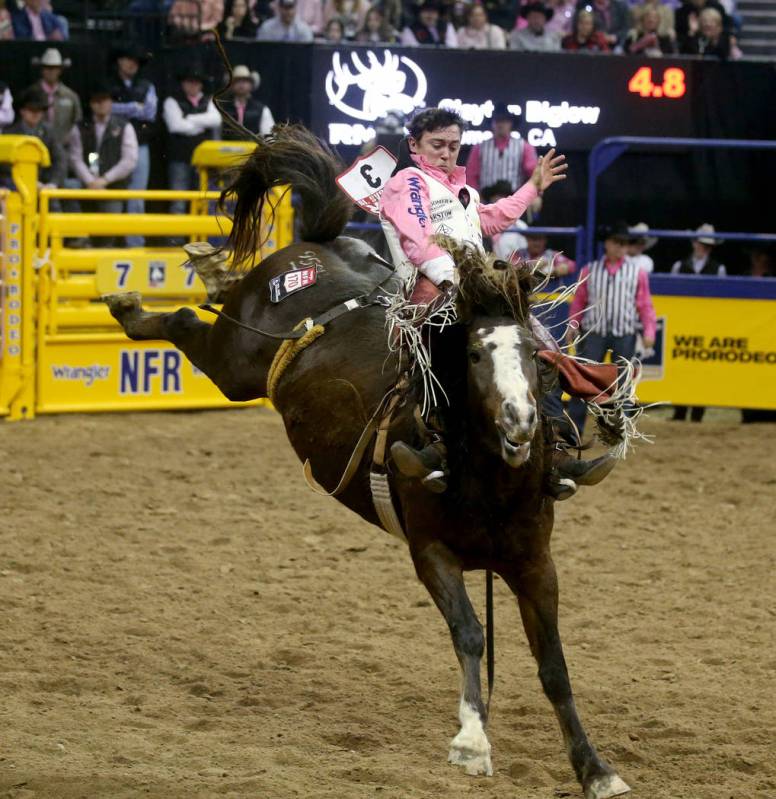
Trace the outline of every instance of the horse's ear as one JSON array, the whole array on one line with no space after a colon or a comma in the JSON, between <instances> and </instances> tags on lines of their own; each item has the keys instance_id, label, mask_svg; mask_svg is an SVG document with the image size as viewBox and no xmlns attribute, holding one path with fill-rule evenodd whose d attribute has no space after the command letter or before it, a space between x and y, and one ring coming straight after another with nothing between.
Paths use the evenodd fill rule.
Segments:
<instances>
[{"instance_id":1,"label":"horse's ear","mask_svg":"<svg viewBox=\"0 0 776 799\"><path fill-rule=\"evenodd\" d=\"M544 276L540 273L538 274L534 268L523 263L518 268L518 283L520 287L529 298L533 294L542 281Z\"/></svg>"},{"instance_id":2,"label":"horse's ear","mask_svg":"<svg viewBox=\"0 0 776 799\"><path fill-rule=\"evenodd\" d=\"M471 322L474 315L472 307L473 304L464 291L459 290L456 300L456 313L459 322L465 326L468 326Z\"/></svg>"}]
</instances>

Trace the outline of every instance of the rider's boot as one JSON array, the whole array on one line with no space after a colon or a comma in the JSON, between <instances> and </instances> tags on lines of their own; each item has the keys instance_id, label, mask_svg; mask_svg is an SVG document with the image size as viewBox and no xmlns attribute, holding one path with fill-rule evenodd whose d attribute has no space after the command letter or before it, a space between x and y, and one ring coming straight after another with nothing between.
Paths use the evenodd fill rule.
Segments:
<instances>
[{"instance_id":1,"label":"rider's boot","mask_svg":"<svg viewBox=\"0 0 776 799\"><path fill-rule=\"evenodd\" d=\"M556 500L562 500L567 499L574 495L579 486L589 486L599 484L614 468L618 460L610 452L591 460L580 460L573 457L569 452L561 448L555 447L552 458L552 467L549 473L545 491Z\"/></svg>"},{"instance_id":2,"label":"rider's boot","mask_svg":"<svg viewBox=\"0 0 776 799\"><path fill-rule=\"evenodd\" d=\"M405 443L400 441L394 443L391 447L391 454L394 462L400 473L407 477L420 479L424 487L435 493L443 493L447 487L447 479L446 446L440 436L434 435L432 441L421 449L414 449Z\"/></svg>"}]
</instances>

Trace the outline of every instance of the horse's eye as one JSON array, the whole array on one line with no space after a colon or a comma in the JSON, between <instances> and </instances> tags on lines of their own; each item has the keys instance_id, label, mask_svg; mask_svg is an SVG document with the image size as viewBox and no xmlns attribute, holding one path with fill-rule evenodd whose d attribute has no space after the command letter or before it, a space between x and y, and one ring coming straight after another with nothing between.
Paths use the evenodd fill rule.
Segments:
<instances>
[{"instance_id":1,"label":"horse's eye","mask_svg":"<svg viewBox=\"0 0 776 799\"><path fill-rule=\"evenodd\" d=\"M479 352L475 351L470 351L469 356L471 363L476 364L480 362L481 358L481 356Z\"/></svg>"}]
</instances>

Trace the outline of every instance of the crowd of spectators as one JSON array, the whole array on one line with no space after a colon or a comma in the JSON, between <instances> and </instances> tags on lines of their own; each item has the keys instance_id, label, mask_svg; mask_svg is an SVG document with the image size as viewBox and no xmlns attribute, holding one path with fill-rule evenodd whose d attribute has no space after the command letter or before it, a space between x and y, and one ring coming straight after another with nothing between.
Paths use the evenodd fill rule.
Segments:
<instances>
[{"instance_id":1,"label":"crowd of spectators","mask_svg":"<svg viewBox=\"0 0 776 799\"><path fill-rule=\"evenodd\" d=\"M367 0L127 0L124 10L137 14L152 11L163 16L169 28L182 36L207 37L217 30L222 39L299 42L364 43L448 47L464 49L510 49L526 52L577 52L618 53L655 57L678 54L727 60L742 57L735 35L742 24L733 0L509 0L378 0L371 5ZM67 16L59 11L60 0L0 0L0 39L67 40L69 25Z\"/></svg>"},{"instance_id":2,"label":"crowd of spectators","mask_svg":"<svg viewBox=\"0 0 776 799\"><path fill-rule=\"evenodd\" d=\"M224 124L208 90L209 81L203 68L192 58L175 75L177 86L160 101L155 84L145 75L144 67L151 55L131 42L113 49L108 77L98 76L83 99L64 82L71 62L52 46L31 61L40 76L30 87L10 87L0 80L0 133L37 136L49 150L52 164L40 171L41 187L103 189L148 189L151 166L150 142L157 137L164 141L167 188L191 191L199 187L198 176L190 162L195 147L207 139L245 139L268 134L275 123L271 111L254 96L261 77L244 65L235 65L228 92L223 99L223 107L233 124ZM119 213L125 208L122 201L107 199L97 202L95 210ZM10 168L0 169L0 187L13 187ZM144 213L143 200L129 200L126 211L130 213ZM171 203L171 213L184 213L188 205L182 200ZM143 237L129 236L128 246L144 246Z\"/></svg>"},{"instance_id":3,"label":"crowd of spectators","mask_svg":"<svg viewBox=\"0 0 776 799\"><path fill-rule=\"evenodd\" d=\"M267 41L305 41L399 43L408 46L431 46L465 49L510 49L526 52L580 52L621 53L654 57L678 54L733 60L742 56L735 35L739 22L732 0L727 0L727 9L715 0L643 0L634 4L623 0L525 0L521 3L490 0L467 2L444 0L381 0L370 7L365 0L275 0L268 19L261 20L248 0L234 0L219 28L222 36L238 38L240 25L247 26L244 37L253 39L252 30L256 25L256 38Z\"/></svg>"}]
</instances>

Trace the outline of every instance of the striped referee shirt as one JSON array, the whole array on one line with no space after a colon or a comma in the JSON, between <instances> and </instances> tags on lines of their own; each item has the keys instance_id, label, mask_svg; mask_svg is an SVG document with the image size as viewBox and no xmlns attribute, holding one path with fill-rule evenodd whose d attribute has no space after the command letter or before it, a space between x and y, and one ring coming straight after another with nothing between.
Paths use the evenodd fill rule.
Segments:
<instances>
[{"instance_id":1,"label":"striped referee shirt","mask_svg":"<svg viewBox=\"0 0 776 799\"><path fill-rule=\"evenodd\" d=\"M641 321L644 338L655 339L656 317L649 289L648 274L628 257L614 264L608 263L603 258L584 267L580 276L582 282L576 292L570 311L570 319L582 317L581 325L583 329L600 335L626 336L636 333L637 321Z\"/></svg>"},{"instance_id":2,"label":"striped referee shirt","mask_svg":"<svg viewBox=\"0 0 776 799\"><path fill-rule=\"evenodd\" d=\"M522 164L525 144L522 139L510 138L509 142L505 148L499 150L494 139L486 140L480 144L480 172L479 179L481 187L486 187L503 180L509 182L513 191L523 183Z\"/></svg>"}]
</instances>

